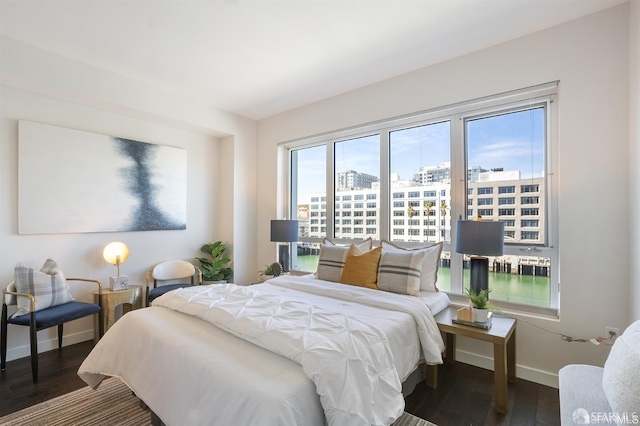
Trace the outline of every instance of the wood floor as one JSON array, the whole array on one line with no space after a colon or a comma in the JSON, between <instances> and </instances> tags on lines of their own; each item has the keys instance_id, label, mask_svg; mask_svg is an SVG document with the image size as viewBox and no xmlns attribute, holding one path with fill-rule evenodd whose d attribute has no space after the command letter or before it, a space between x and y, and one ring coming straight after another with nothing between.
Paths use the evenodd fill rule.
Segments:
<instances>
[{"instance_id":1,"label":"wood floor","mask_svg":"<svg viewBox=\"0 0 640 426\"><path fill-rule=\"evenodd\" d=\"M407 398L405 410L417 416L428 420L440 426L468 425L512 425L516 426L537 425L560 425L558 390L519 379L513 384L509 383L509 412L506 416L495 413L493 406L493 372L457 362L454 366L444 365L439 367L439 383L437 389L430 389L423 383L417 386L415 391ZM85 386L85 383L76 375L79 366L92 347L92 342L85 342L40 354L40 375L38 385L32 383L29 357L7 363L6 371L0 374L0 417L5 415Z\"/></svg>"}]
</instances>

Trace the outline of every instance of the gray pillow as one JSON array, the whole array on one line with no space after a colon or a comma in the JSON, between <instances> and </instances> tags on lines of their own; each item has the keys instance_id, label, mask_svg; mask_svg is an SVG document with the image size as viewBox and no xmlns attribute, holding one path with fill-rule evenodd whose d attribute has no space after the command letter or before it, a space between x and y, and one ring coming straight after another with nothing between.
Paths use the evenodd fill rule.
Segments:
<instances>
[{"instance_id":1,"label":"gray pillow","mask_svg":"<svg viewBox=\"0 0 640 426\"><path fill-rule=\"evenodd\" d=\"M621 336L617 338L605 363L602 382L603 390L614 413L631 418L634 413L640 414L640 320L630 325Z\"/></svg>"},{"instance_id":2,"label":"gray pillow","mask_svg":"<svg viewBox=\"0 0 640 426\"><path fill-rule=\"evenodd\" d=\"M14 273L14 279L17 292L33 294L35 297L35 310L38 311L50 307L70 302L75 300L70 292L66 279L56 262L51 259L47 259L40 271L28 267L19 262L16 266ZM30 299L26 297L18 297L17 302L18 310L13 316L19 316L29 313L31 308Z\"/></svg>"},{"instance_id":3,"label":"gray pillow","mask_svg":"<svg viewBox=\"0 0 640 426\"><path fill-rule=\"evenodd\" d=\"M348 252L348 247L337 246L324 244L321 248L320 253L316 275L318 279L335 282L339 282L346 260Z\"/></svg>"}]
</instances>

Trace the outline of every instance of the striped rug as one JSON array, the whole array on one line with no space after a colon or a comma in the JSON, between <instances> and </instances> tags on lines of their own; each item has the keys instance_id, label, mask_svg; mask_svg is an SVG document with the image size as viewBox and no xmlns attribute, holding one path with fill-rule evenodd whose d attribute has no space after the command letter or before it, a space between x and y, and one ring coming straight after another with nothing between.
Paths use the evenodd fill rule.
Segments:
<instances>
[{"instance_id":1,"label":"striped rug","mask_svg":"<svg viewBox=\"0 0 640 426\"><path fill-rule=\"evenodd\" d=\"M147 409L141 408L139 399L135 397L127 386L116 378L104 380L97 390L86 387L0 418L0 426L25 426L29 425L48 426L67 426L71 425L84 426L146 426L151 425L151 412ZM392 426L435 426L434 424L405 412Z\"/></svg>"}]
</instances>

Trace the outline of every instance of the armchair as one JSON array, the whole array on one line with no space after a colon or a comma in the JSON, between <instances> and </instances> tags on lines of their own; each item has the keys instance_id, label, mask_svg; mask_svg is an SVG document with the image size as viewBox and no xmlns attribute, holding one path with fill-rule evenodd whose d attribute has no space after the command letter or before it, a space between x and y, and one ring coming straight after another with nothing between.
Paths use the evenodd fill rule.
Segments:
<instances>
[{"instance_id":1,"label":"armchair","mask_svg":"<svg viewBox=\"0 0 640 426\"><path fill-rule=\"evenodd\" d=\"M33 294L17 292L15 282L11 282L3 291L3 301L0 325L0 334L1 371L5 372L6 366L7 344L7 332L8 324L26 326L30 327L30 348L33 382L38 383L38 361L37 332L58 325L58 348L62 348L63 324L70 321L99 313L101 309L101 301L97 304L73 301L43 309L36 310L36 298ZM30 311L25 314L8 316L8 306L17 304L18 298L29 298ZM66 278L66 281L78 281L91 282L97 285L99 294L103 293L100 280L77 278ZM104 325L99 314L99 335L103 336Z\"/></svg>"}]
</instances>

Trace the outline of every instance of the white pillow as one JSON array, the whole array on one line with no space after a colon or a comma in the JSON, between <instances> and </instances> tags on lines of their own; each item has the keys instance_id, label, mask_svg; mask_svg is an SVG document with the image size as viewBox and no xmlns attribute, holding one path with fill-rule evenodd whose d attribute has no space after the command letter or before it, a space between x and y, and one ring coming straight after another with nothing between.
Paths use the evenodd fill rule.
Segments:
<instances>
[{"instance_id":1,"label":"white pillow","mask_svg":"<svg viewBox=\"0 0 640 426\"><path fill-rule=\"evenodd\" d=\"M427 291L439 291L436 285L439 263L443 245L443 242L436 243L423 247L415 249L406 249L384 240L382 242L383 254L385 251L396 252L425 252L420 275L420 290Z\"/></svg>"},{"instance_id":2,"label":"white pillow","mask_svg":"<svg viewBox=\"0 0 640 426\"><path fill-rule=\"evenodd\" d=\"M51 259L47 260L39 272L20 263L16 265L14 273L14 279L17 292L33 294L35 297L35 310L37 311L70 302L75 300L70 292L69 288L64 275L58 266L56 262ZM18 311L13 315L16 316L27 314L31 311L30 299L26 297L18 297L17 300Z\"/></svg>"},{"instance_id":3,"label":"white pillow","mask_svg":"<svg viewBox=\"0 0 640 426\"><path fill-rule=\"evenodd\" d=\"M373 247L373 242L371 237L370 237L357 244L354 242L354 246L359 249L363 253L370 251ZM331 239L324 238L323 243L324 245L328 245L336 247L342 247L346 250L350 249L350 244L343 245L334 243Z\"/></svg>"}]
</instances>

